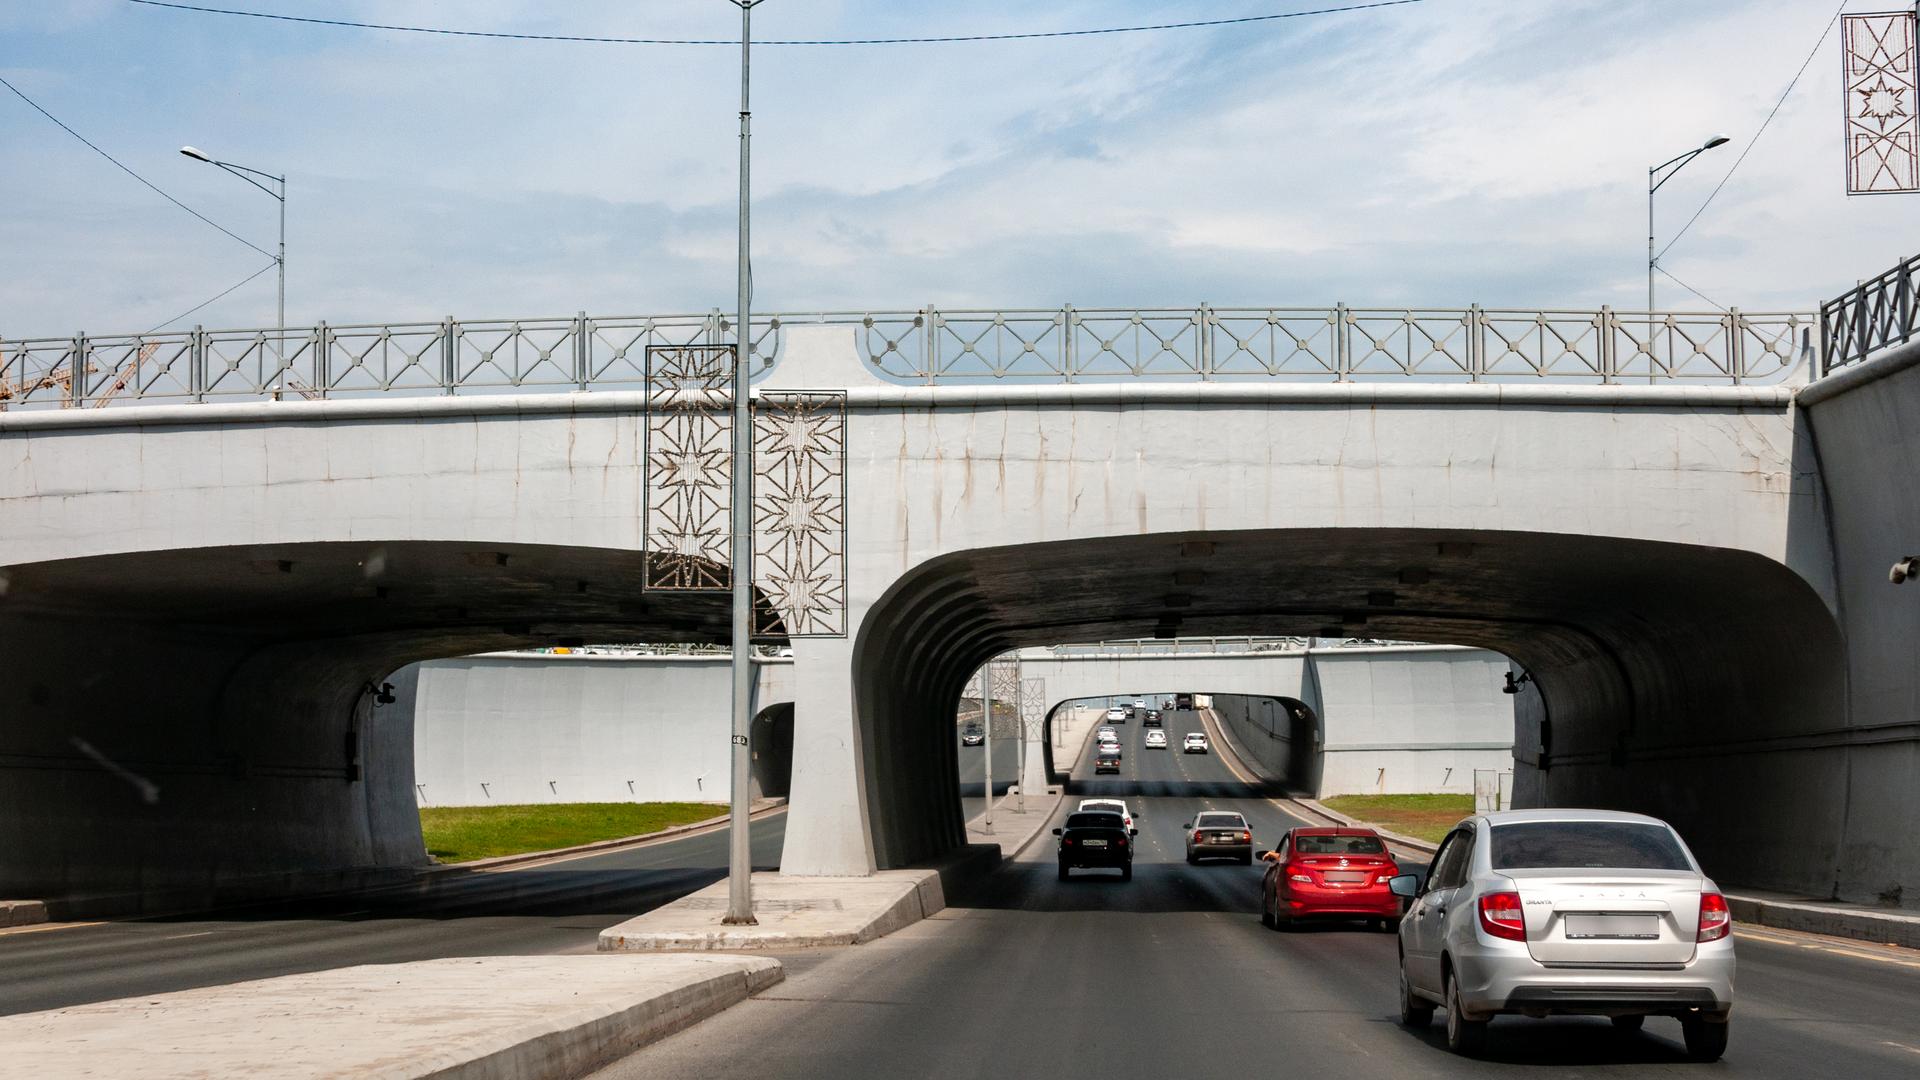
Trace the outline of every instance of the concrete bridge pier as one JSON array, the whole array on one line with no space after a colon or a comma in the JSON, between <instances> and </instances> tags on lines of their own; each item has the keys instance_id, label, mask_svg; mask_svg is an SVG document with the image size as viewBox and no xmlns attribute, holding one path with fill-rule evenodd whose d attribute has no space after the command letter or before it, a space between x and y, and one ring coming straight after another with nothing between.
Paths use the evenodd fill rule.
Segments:
<instances>
[{"instance_id":1,"label":"concrete bridge pier","mask_svg":"<svg viewBox=\"0 0 1920 1080\"><path fill-rule=\"evenodd\" d=\"M861 733L856 719L851 637L795 640L793 759L786 838L780 872L794 876L855 876L872 874L876 867L869 824Z\"/></svg>"}]
</instances>

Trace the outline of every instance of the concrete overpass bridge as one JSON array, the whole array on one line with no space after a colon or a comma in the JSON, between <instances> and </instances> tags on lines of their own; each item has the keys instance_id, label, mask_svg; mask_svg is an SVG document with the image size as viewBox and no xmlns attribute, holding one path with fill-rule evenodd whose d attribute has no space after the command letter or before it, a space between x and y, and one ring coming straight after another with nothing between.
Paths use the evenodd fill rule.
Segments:
<instances>
[{"instance_id":1,"label":"concrete overpass bridge","mask_svg":"<svg viewBox=\"0 0 1920 1080\"><path fill-rule=\"evenodd\" d=\"M761 628L795 649L792 811L782 868L798 874L855 873L927 859L961 840L949 734L961 683L988 657L1023 646L1153 635L1350 634L1475 645L1507 654L1525 674L1515 700L1519 801L1632 807L1669 816L1727 880L1862 897L1920 879L1916 797L1915 606L1889 594L1884 568L1920 530L1909 481L1920 381L1902 348L1820 380L1808 318L1534 313L1508 338L1510 312L1359 314L1343 308L1305 319L1286 312L1100 315L1065 312L770 320L754 329L761 360ZM0 885L40 892L198 884L407 864L418 858L409 745L370 693L391 670L416 659L579 640L720 640L725 636L724 389L688 344L726 330L717 320L634 324L627 347L680 327L634 390L619 390L603 325L584 318L507 331L487 349L456 327L312 329L280 351L270 335L191 334L162 368L145 341L0 347L15 407L0 416L0 649L16 663L1 689L3 812L25 839L0 853Z\"/></svg>"}]
</instances>

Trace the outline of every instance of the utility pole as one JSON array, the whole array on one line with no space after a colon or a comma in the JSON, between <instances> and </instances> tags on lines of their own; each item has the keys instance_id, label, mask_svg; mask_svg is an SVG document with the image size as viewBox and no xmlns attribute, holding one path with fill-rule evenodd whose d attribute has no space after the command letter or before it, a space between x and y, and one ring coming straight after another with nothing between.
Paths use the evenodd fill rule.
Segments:
<instances>
[{"instance_id":1,"label":"utility pole","mask_svg":"<svg viewBox=\"0 0 1920 1080\"><path fill-rule=\"evenodd\" d=\"M992 659L981 666L979 676L980 698L984 727L983 760L986 804L982 832L986 835L993 835L993 780L991 690L991 673Z\"/></svg>"},{"instance_id":2,"label":"utility pole","mask_svg":"<svg viewBox=\"0 0 1920 1080\"><path fill-rule=\"evenodd\" d=\"M732 712L728 909L723 922L728 925L756 925L752 903L750 829L752 664L752 422L750 405L751 353L750 184L750 72L751 10L764 0L729 0L741 9L741 84L739 114L739 154L736 348L733 355L730 577L732 590L731 637Z\"/></svg>"}]
</instances>

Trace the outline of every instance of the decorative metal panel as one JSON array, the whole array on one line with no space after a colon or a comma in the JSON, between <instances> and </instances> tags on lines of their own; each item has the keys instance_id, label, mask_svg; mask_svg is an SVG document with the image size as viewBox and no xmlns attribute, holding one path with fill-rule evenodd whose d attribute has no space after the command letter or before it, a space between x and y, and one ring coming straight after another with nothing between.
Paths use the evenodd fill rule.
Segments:
<instances>
[{"instance_id":1,"label":"decorative metal panel","mask_svg":"<svg viewBox=\"0 0 1920 1080\"><path fill-rule=\"evenodd\" d=\"M754 577L772 610L762 612L761 634L783 631L787 637L845 636L846 630L845 442L846 430L845 394L836 392L760 393L754 404ZM766 625L776 617L781 626Z\"/></svg>"},{"instance_id":2,"label":"decorative metal panel","mask_svg":"<svg viewBox=\"0 0 1920 1080\"><path fill-rule=\"evenodd\" d=\"M648 348L644 545L647 566L645 588L665 590L722 590L730 588L730 532L733 345L727 344L654 345Z\"/></svg>"},{"instance_id":3,"label":"decorative metal panel","mask_svg":"<svg viewBox=\"0 0 1920 1080\"><path fill-rule=\"evenodd\" d=\"M1020 700L1020 709L1025 738L1031 742L1041 741L1047 710L1046 681L1045 677L1023 677L1021 681Z\"/></svg>"},{"instance_id":4,"label":"decorative metal panel","mask_svg":"<svg viewBox=\"0 0 1920 1080\"><path fill-rule=\"evenodd\" d=\"M1920 128L1916 123L1916 98L1920 93L1915 61L1915 12L1907 11L1846 15L1843 20L1843 76L1846 104L1847 189L1849 194L1899 193L1920 190Z\"/></svg>"}]
</instances>

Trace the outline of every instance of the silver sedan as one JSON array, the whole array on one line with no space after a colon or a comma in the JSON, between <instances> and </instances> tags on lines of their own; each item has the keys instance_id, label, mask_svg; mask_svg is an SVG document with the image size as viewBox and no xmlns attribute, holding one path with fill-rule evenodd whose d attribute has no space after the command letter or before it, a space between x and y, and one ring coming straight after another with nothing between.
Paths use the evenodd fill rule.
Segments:
<instances>
[{"instance_id":1,"label":"silver sedan","mask_svg":"<svg viewBox=\"0 0 1920 1080\"><path fill-rule=\"evenodd\" d=\"M1393 891L1414 901L1400 925L1400 1002L1403 1023L1424 1027L1438 1007L1446 1010L1448 1045L1469 1056L1482 1050L1495 1015L1591 1014L1609 1016L1620 1029L1637 1030L1648 1015L1678 1018L1690 1057L1716 1061L1727 1047L1735 965L1729 905L1671 826L1641 815L1589 810L1531 810L1488 813L1460 822L1438 848L1423 887L1411 874L1391 879Z\"/></svg>"}]
</instances>

